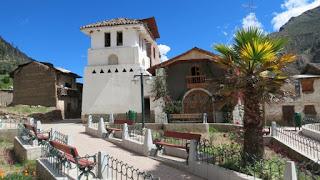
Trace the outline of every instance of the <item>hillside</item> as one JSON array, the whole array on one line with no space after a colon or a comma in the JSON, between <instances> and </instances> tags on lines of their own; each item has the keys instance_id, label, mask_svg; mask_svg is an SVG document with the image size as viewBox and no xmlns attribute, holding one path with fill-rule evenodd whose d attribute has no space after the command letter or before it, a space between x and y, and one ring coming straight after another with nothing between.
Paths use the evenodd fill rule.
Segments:
<instances>
[{"instance_id":1,"label":"hillside","mask_svg":"<svg viewBox=\"0 0 320 180\"><path fill-rule=\"evenodd\" d=\"M17 65L25 63L34 60L32 59L22 52L16 47L6 41L0 36L0 74L7 74L17 67Z\"/></svg>"},{"instance_id":2,"label":"hillside","mask_svg":"<svg viewBox=\"0 0 320 180\"><path fill-rule=\"evenodd\" d=\"M298 74L305 66L309 62L316 63L320 63L320 7L307 11L299 16L290 19L286 24L281 27L279 32L273 33L270 35L273 37L283 37L288 39L288 43L286 47L286 52L295 53L298 57L297 61L288 68L289 74Z\"/></svg>"}]
</instances>

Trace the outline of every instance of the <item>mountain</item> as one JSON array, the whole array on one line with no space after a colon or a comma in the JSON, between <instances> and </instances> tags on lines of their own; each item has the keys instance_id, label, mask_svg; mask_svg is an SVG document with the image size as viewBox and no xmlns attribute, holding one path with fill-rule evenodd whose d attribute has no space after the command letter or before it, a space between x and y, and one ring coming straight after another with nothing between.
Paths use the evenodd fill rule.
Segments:
<instances>
[{"instance_id":1,"label":"mountain","mask_svg":"<svg viewBox=\"0 0 320 180\"><path fill-rule=\"evenodd\" d=\"M297 61L293 64L288 67L289 74L299 74L304 67L308 63L320 63L320 6L305 12L299 16L291 18L287 23L280 28L279 32L272 33L270 36L273 37L282 37L288 39L288 43L286 47L285 51L289 53L293 53L297 55Z\"/></svg>"},{"instance_id":2,"label":"mountain","mask_svg":"<svg viewBox=\"0 0 320 180\"><path fill-rule=\"evenodd\" d=\"M11 44L6 41L0 36L0 74L7 74L9 73L19 65L33 60L33 59L29 57L18 49L19 48L15 47Z\"/></svg>"}]
</instances>

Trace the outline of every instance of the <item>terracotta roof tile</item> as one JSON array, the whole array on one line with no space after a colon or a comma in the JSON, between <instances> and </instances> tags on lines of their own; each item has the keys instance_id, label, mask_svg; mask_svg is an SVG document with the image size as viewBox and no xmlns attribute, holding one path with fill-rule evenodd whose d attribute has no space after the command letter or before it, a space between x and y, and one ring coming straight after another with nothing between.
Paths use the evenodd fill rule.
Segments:
<instances>
[{"instance_id":1,"label":"terracotta roof tile","mask_svg":"<svg viewBox=\"0 0 320 180\"><path fill-rule=\"evenodd\" d=\"M142 22L136 19L122 18L114 18L116 19L107 20L99 22L94 23L80 27L80 29L92 28L96 27L113 26L119 25L136 24L142 24Z\"/></svg>"},{"instance_id":2,"label":"terracotta roof tile","mask_svg":"<svg viewBox=\"0 0 320 180\"><path fill-rule=\"evenodd\" d=\"M103 27L108 26L126 25L133 24L143 24L153 37L154 38L159 38L160 36L157 27L154 17L150 17L152 18L142 19L137 19L121 18L117 18L103 21L90 24L80 27L81 30L89 28Z\"/></svg>"}]
</instances>

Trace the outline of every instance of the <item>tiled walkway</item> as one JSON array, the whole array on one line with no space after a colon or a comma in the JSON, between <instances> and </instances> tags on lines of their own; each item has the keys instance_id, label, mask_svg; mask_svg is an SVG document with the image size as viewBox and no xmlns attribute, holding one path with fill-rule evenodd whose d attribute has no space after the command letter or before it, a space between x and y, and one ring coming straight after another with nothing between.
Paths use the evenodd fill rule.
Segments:
<instances>
[{"instance_id":1,"label":"tiled walkway","mask_svg":"<svg viewBox=\"0 0 320 180\"><path fill-rule=\"evenodd\" d=\"M148 171L156 177L160 177L163 180L179 180L192 179L196 180L201 178L191 175L191 174L174 168L163 164L157 161L144 156L142 156L132 153L117 146L100 138L92 137L84 133L85 128L81 123L63 123L47 124L43 124L43 129L48 129L53 128L66 134L70 135L72 139L72 144L76 146L79 151L80 155L93 154L97 153L98 151L102 151L107 153L116 158L144 171Z\"/></svg>"}]
</instances>

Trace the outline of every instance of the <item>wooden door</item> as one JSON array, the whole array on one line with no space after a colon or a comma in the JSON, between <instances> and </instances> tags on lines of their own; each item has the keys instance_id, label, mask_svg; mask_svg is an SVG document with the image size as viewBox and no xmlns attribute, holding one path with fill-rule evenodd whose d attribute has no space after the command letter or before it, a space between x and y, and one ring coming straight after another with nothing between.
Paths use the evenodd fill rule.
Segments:
<instances>
[{"instance_id":1,"label":"wooden door","mask_svg":"<svg viewBox=\"0 0 320 180\"><path fill-rule=\"evenodd\" d=\"M294 122L294 112L295 114L294 106L288 105L284 106L282 106L282 117L283 121L289 124L293 124Z\"/></svg>"}]
</instances>

